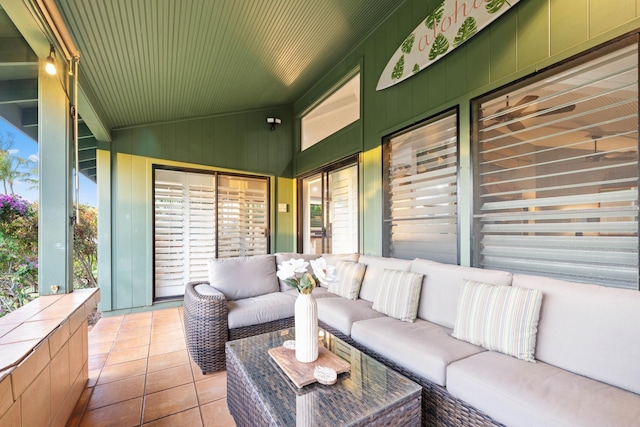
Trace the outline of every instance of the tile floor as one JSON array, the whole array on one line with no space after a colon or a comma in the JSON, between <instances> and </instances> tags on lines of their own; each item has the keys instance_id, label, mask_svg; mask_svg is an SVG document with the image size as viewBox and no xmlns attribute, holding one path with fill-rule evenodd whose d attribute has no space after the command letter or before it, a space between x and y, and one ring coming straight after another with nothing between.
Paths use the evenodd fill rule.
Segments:
<instances>
[{"instance_id":1,"label":"tile floor","mask_svg":"<svg viewBox=\"0 0 640 427\"><path fill-rule=\"evenodd\" d=\"M89 332L89 381L68 424L69 427L136 426L236 426L226 406L226 373L222 372L204 376L189 356L185 341L181 307L148 312L101 318Z\"/></svg>"}]
</instances>

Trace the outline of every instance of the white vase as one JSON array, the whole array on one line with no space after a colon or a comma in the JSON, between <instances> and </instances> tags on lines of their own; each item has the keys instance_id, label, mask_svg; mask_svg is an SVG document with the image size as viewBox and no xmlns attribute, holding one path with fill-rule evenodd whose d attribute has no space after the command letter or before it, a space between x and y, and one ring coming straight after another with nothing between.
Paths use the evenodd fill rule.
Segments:
<instances>
[{"instance_id":1,"label":"white vase","mask_svg":"<svg viewBox=\"0 0 640 427\"><path fill-rule=\"evenodd\" d=\"M317 304L314 297L310 294L299 294L295 303L295 352L297 360L304 363L309 363L315 361L318 357L318 325Z\"/></svg>"}]
</instances>

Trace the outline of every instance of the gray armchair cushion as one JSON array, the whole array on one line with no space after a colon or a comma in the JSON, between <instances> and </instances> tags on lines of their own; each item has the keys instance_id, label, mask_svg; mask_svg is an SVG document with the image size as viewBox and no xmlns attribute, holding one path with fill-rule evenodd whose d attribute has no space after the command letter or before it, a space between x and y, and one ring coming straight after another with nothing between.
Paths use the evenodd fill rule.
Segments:
<instances>
[{"instance_id":1,"label":"gray armchair cushion","mask_svg":"<svg viewBox=\"0 0 640 427\"><path fill-rule=\"evenodd\" d=\"M280 290L276 273L275 255L260 255L248 257L219 259L211 259L208 264L209 270L209 284L224 294L228 300L235 300L262 295Z\"/></svg>"},{"instance_id":2,"label":"gray armchair cushion","mask_svg":"<svg viewBox=\"0 0 640 427\"><path fill-rule=\"evenodd\" d=\"M294 316L294 310L295 298L285 293L275 292L260 296L227 302L228 314L228 325L230 329L260 324L292 317Z\"/></svg>"}]
</instances>

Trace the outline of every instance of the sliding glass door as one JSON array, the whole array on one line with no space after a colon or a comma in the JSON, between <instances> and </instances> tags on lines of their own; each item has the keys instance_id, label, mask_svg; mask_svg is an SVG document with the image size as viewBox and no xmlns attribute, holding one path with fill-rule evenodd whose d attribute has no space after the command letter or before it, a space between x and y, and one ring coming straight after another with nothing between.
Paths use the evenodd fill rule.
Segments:
<instances>
[{"instance_id":1,"label":"sliding glass door","mask_svg":"<svg viewBox=\"0 0 640 427\"><path fill-rule=\"evenodd\" d=\"M359 213L358 202L358 165L356 159L350 159L340 163L315 172L299 179L299 186L300 190L299 245L303 253L319 254L324 253L351 253L358 252L359 231L358 222Z\"/></svg>"},{"instance_id":2,"label":"sliding glass door","mask_svg":"<svg viewBox=\"0 0 640 427\"><path fill-rule=\"evenodd\" d=\"M224 258L267 254L269 250L269 179L265 177L251 177L213 172L174 170L155 168L154 176L154 299L179 297L184 294L184 285L190 281L208 279L208 260L212 258Z\"/></svg>"}]
</instances>

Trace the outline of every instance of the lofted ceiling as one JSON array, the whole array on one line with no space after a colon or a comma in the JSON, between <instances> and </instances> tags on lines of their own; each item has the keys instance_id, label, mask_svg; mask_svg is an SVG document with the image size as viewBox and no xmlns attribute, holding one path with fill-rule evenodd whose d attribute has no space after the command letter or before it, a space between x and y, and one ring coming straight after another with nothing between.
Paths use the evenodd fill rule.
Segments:
<instances>
[{"instance_id":1,"label":"lofted ceiling","mask_svg":"<svg viewBox=\"0 0 640 427\"><path fill-rule=\"evenodd\" d=\"M192 0L187 1L125 0L54 0L80 52L81 84L92 94L107 128L114 129L135 125L246 110L292 103L307 90L357 44L399 4L397 0Z\"/></svg>"}]
</instances>

